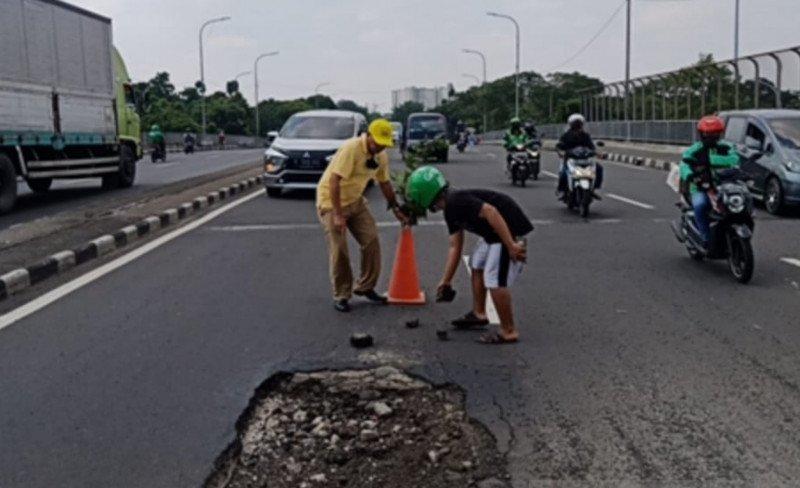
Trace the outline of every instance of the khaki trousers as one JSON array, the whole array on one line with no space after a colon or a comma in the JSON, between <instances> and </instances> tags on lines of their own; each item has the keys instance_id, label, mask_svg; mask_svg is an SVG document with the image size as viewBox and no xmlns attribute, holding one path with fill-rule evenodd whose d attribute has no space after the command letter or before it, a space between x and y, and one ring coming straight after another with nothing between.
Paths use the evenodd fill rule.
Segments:
<instances>
[{"instance_id":1,"label":"khaki trousers","mask_svg":"<svg viewBox=\"0 0 800 488\"><path fill-rule=\"evenodd\" d=\"M359 201L341 208L346 221L346 226L360 246L361 258L361 274L355 286L355 291L367 291L375 288L380 274L381 260L379 240L375 221L367 205L366 199L362 197ZM354 290L353 281L353 275L350 263L346 232L338 232L333 226L333 210L318 210L318 217L324 229L329 251L329 271L335 300L350 299Z\"/></svg>"}]
</instances>

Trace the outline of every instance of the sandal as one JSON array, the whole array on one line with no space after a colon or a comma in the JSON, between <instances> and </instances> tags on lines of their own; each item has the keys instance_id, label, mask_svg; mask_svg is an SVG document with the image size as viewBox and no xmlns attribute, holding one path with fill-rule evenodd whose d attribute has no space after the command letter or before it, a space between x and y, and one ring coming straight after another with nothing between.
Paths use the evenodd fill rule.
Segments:
<instances>
[{"instance_id":1,"label":"sandal","mask_svg":"<svg viewBox=\"0 0 800 488\"><path fill-rule=\"evenodd\" d=\"M454 327L458 329L466 329L483 328L489 324L489 320L485 318L483 320L475 315L474 312L470 311L463 316L456 319L451 322Z\"/></svg>"},{"instance_id":2,"label":"sandal","mask_svg":"<svg viewBox=\"0 0 800 488\"><path fill-rule=\"evenodd\" d=\"M517 338L509 339L503 336L498 332L489 332L481 335L477 341L478 343L486 345L497 345L512 344L517 342L519 340Z\"/></svg>"}]
</instances>

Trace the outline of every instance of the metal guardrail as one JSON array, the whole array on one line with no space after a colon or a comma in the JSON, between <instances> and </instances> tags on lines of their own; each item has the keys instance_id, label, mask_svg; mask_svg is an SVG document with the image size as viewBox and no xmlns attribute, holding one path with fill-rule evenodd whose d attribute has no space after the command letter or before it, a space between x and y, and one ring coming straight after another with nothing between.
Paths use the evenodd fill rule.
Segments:
<instances>
[{"instance_id":1,"label":"metal guardrail","mask_svg":"<svg viewBox=\"0 0 800 488\"><path fill-rule=\"evenodd\" d=\"M689 145L696 141L696 121L688 120L648 120L646 121L618 121L586 122L586 129L594 139L601 139L661 144ZM538 134L544 139L558 139L567 128L566 124L545 124L537 126ZM486 132L485 140L490 141L502 139L505 130ZM628 126L630 126L630 137L628 138Z\"/></svg>"},{"instance_id":2,"label":"metal guardrail","mask_svg":"<svg viewBox=\"0 0 800 488\"><path fill-rule=\"evenodd\" d=\"M225 146L247 148L265 147L265 142L264 138L251 136L233 135L225 135ZM164 134L166 146L182 146L184 133L178 133L168 132ZM202 146L218 146L218 137L211 135L206 135L203 139ZM142 133L142 140L147 148L150 144L147 133ZM198 135L195 133L195 139L198 140Z\"/></svg>"}]
</instances>

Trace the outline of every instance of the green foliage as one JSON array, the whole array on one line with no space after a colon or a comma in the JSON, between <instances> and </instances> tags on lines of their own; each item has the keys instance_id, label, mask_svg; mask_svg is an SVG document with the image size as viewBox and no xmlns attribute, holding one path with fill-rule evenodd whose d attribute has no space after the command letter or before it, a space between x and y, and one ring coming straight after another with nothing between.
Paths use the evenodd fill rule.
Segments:
<instances>
[{"instance_id":1,"label":"green foliage","mask_svg":"<svg viewBox=\"0 0 800 488\"><path fill-rule=\"evenodd\" d=\"M418 168L423 160L418 155L407 152L404 157L405 169L398 171L392 171L391 178L396 194L401 198L401 211L410 217L410 225L416 225L418 217L425 217L427 214L427 210L419 207L407 201L406 194L407 183L410 176L413 171Z\"/></svg>"}]
</instances>

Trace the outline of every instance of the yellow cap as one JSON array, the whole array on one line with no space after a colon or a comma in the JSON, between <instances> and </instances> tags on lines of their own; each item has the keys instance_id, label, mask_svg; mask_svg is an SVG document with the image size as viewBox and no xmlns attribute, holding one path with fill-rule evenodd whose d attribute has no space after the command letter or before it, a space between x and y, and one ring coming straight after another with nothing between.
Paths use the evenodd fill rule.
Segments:
<instances>
[{"instance_id":1,"label":"yellow cap","mask_svg":"<svg viewBox=\"0 0 800 488\"><path fill-rule=\"evenodd\" d=\"M389 121L381 118L382 119L377 119L371 122L368 129L369 134L371 135L377 144L387 147L393 147L393 129Z\"/></svg>"}]
</instances>

